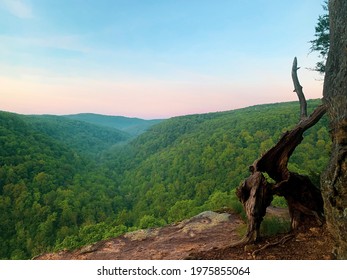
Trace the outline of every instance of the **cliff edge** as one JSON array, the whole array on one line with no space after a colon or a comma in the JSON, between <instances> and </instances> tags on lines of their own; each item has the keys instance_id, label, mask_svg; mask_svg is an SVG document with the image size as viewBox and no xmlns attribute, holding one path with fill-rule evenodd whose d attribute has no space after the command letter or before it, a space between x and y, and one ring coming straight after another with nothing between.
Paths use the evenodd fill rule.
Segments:
<instances>
[{"instance_id":1,"label":"cliff edge","mask_svg":"<svg viewBox=\"0 0 347 280\"><path fill-rule=\"evenodd\" d=\"M146 229L128 233L118 237L97 242L72 251L66 250L54 253L45 253L33 259L40 260L151 260L180 259L299 259L332 259L332 239L325 226L321 227L308 226L290 235L283 234L265 238L257 244L244 246L230 247L230 244L237 242L241 239L240 229L245 227L244 221L237 214L206 211L190 219L160 228ZM270 208L269 215L282 216L287 215L278 209Z\"/></svg>"}]
</instances>

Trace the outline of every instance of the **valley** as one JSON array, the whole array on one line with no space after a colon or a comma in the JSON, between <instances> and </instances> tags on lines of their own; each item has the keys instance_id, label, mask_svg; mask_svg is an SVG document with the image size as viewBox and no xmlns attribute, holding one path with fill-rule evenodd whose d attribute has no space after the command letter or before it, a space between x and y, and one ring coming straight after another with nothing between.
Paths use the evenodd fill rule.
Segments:
<instances>
[{"instance_id":1,"label":"valley","mask_svg":"<svg viewBox=\"0 0 347 280\"><path fill-rule=\"evenodd\" d=\"M21 115L0 111L0 243L0 259L28 259L43 253L67 249L72 250L98 241L116 237L135 230L160 227L187 219L205 211L215 211L226 208L240 214L242 210L233 190L248 176L248 166L277 141L283 132L298 123L298 102L259 105L231 111L176 117L165 120L146 120L88 114L62 116L42 115ZM289 165L290 170L306 174L318 185L320 175L327 163L331 145L326 116L306 133L304 140L292 156ZM320 100L308 100L309 112L319 104ZM275 198L276 206L286 206L282 199Z\"/></svg>"}]
</instances>

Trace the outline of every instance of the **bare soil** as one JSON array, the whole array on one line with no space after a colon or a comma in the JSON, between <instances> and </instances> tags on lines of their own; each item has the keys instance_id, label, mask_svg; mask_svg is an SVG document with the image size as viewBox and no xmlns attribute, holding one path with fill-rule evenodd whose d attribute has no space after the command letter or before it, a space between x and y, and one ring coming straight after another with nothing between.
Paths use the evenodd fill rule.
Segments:
<instances>
[{"instance_id":1,"label":"bare soil","mask_svg":"<svg viewBox=\"0 0 347 280\"><path fill-rule=\"evenodd\" d=\"M254 259L261 260L327 260L334 259L334 255L332 254L333 246L333 241L329 232L327 231L326 226L321 227L302 228L294 234L283 234L265 238L258 243L250 245L233 247L228 246L221 249L214 249L207 251L190 255L191 259L227 259L250 260Z\"/></svg>"}]
</instances>

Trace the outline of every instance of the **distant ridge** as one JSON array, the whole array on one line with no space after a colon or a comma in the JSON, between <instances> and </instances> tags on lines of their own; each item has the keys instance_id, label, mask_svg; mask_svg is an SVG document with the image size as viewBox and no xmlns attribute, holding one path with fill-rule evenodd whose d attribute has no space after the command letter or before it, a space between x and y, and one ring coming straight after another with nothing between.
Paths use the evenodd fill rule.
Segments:
<instances>
[{"instance_id":1,"label":"distant ridge","mask_svg":"<svg viewBox=\"0 0 347 280\"><path fill-rule=\"evenodd\" d=\"M63 115L64 117L76 120L82 121L93 124L117 129L125 132L133 136L139 135L146 131L150 127L155 124L160 123L163 119L146 120L138 118L132 118L120 116L112 116L90 113L82 113L80 114Z\"/></svg>"},{"instance_id":2,"label":"distant ridge","mask_svg":"<svg viewBox=\"0 0 347 280\"><path fill-rule=\"evenodd\" d=\"M62 116L48 115L17 115L23 120L34 130L60 141L69 147L78 152L86 153L93 156L106 149L112 146L129 140L132 136L125 132L118 129L102 126L78 120L67 118Z\"/></svg>"}]
</instances>

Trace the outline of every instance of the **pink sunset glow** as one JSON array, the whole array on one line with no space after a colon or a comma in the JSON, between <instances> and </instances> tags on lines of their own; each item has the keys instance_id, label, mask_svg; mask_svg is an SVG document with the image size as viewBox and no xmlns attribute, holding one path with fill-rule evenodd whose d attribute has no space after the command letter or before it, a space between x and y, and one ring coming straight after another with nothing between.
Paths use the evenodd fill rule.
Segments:
<instances>
[{"instance_id":1,"label":"pink sunset glow","mask_svg":"<svg viewBox=\"0 0 347 280\"><path fill-rule=\"evenodd\" d=\"M90 112L111 115L122 115L131 117L152 118L162 118L190 114L223 111L265 103L272 103L297 100L296 94L292 92L292 85L289 77L270 79L268 83L262 84L258 82L248 84L243 81L226 83L225 81L215 82L199 80L200 81L185 82L154 80L144 81L113 82L108 80L74 79L65 79L54 82L45 82L41 79L32 77L12 78L1 78L0 79L1 87L1 110L27 114L68 114L84 112ZM304 90L308 99L321 97L322 83L311 78L313 74L308 72L306 76L302 76Z\"/></svg>"},{"instance_id":2,"label":"pink sunset glow","mask_svg":"<svg viewBox=\"0 0 347 280\"><path fill-rule=\"evenodd\" d=\"M125 4L120 8L113 0L106 5L92 1L85 15L80 13L80 5L62 0L59 13L44 2L40 3L18 0L16 5L0 4L0 23L9 32L0 34L0 110L26 114L68 114L85 112L145 118L165 118L182 115L229 110L259 104L298 100L293 92L290 72L292 60L297 55L300 68L299 77L308 99L321 97L322 82L317 80L317 74L307 69L315 64L317 57L308 54L309 48L308 42L314 34L314 26L322 7L313 0L292 2L276 1L267 4L256 0L251 7L243 2L225 1L219 5L209 1L197 4L190 0L183 7L175 2L158 5L139 0L138 6ZM62 18L64 11L70 16ZM298 19L293 22L293 14ZM245 13L249 15L245 21Z\"/></svg>"}]
</instances>

